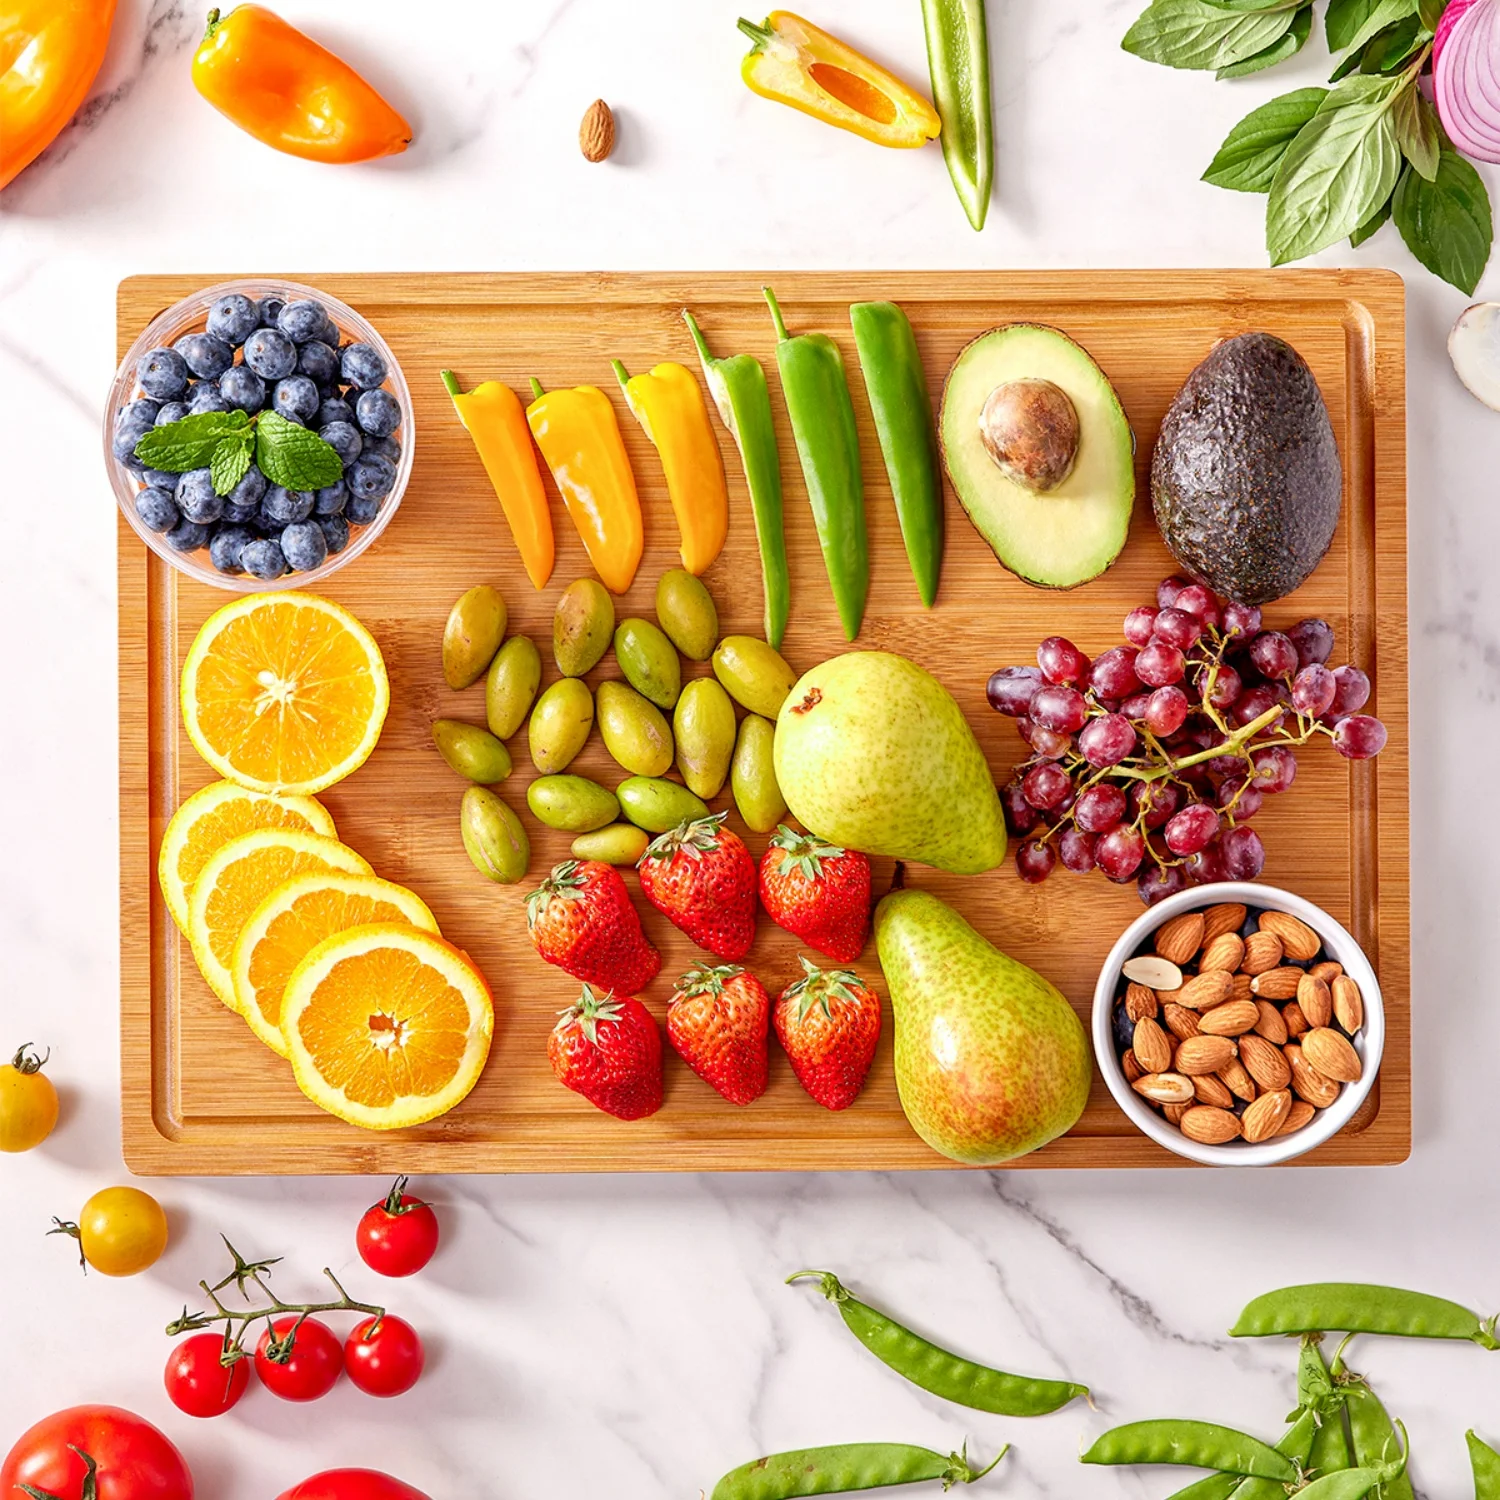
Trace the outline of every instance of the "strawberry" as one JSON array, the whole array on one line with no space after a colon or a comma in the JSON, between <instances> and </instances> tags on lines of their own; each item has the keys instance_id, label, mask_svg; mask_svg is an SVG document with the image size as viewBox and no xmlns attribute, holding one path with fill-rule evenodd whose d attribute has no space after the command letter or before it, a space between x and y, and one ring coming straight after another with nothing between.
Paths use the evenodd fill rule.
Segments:
<instances>
[{"instance_id":1,"label":"strawberry","mask_svg":"<svg viewBox=\"0 0 1500 1500\"><path fill-rule=\"evenodd\" d=\"M579 1000L562 1013L548 1040L548 1057L558 1080L605 1112L623 1120L641 1119L658 1111L663 1099L662 1047L657 1022L638 998L608 995L601 1000L585 982Z\"/></svg>"},{"instance_id":2,"label":"strawberry","mask_svg":"<svg viewBox=\"0 0 1500 1500\"><path fill-rule=\"evenodd\" d=\"M871 868L867 855L835 846L811 834L798 834L781 824L771 840L758 868L760 901L773 921L836 961L847 964L857 959L869 935L871 904Z\"/></svg>"},{"instance_id":3,"label":"strawberry","mask_svg":"<svg viewBox=\"0 0 1500 1500\"><path fill-rule=\"evenodd\" d=\"M815 1101L834 1111L848 1108L860 1093L875 1053L881 1027L881 1002L875 991L850 970L820 970L803 957L804 976L785 988L774 1009L775 1028L800 1083Z\"/></svg>"},{"instance_id":4,"label":"strawberry","mask_svg":"<svg viewBox=\"0 0 1500 1500\"><path fill-rule=\"evenodd\" d=\"M622 876L613 866L595 861L567 860L557 865L527 900L528 931L540 957L599 989L631 995L644 988L661 970L661 956L646 938Z\"/></svg>"},{"instance_id":5,"label":"strawberry","mask_svg":"<svg viewBox=\"0 0 1500 1500\"><path fill-rule=\"evenodd\" d=\"M730 1102L742 1106L757 1099L767 1087L770 998L761 981L738 965L719 966L694 965L678 981L666 1017L668 1039L691 1068Z\"/></svg>"},{"instance_id":6,"label":"strawberry","mask_svg":"<svg viewBox=\"0 0 1500 1500\"><path fill-rule=\"evenodd\" d=\"M641 886L645 897L696 943L721 958L734 962L747 956L754 940L757 878L755 862L740 837L723 826L727 814L721 813L680 824L651 843L639 863Z\"/></svg>"}]
</instances>

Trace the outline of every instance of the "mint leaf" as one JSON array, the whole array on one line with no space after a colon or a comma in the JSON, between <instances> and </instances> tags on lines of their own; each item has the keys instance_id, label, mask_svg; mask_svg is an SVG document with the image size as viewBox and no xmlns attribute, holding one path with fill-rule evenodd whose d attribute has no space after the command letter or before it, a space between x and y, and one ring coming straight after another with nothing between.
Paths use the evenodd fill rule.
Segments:
<instances>
[{"instance_id":1,"label":"mint leaf","mask_svg":"<svg viewBox=\"0 0 1500 1500\"><path fill-rule=\"evenodd\" d=\"M1226 11L1203 0L1155 0L1135 22L1121 43L1123 49L1149 61L1183 69L1216 69L1244 60L1276 43L1292 25L1293 10Z\"/></svg>"},{"instance_id":2,"label":"mint leaf","mask_svg":"<svg viewBox=\"0 0 1500 1500\"><path fill-rule=\"evenodd\" d=\"M1217 80L1246 76L1275 65L1297 54L1309 39L1313 18L1312 6L1308 5L1295 11L1289 29L1279 40L1263 50L1238 62L1219 68L1216 73Z\"/></svg>"},{"instance_id":3,"label":"mint leaf","mask_svg":"<svg viewBox=\"0 0 1500 1500\"><path fill-rule=\"evenodd\" d=\"M180 473L208 466L221 439L249 426L249 419L244 411L234 410L226 412L206 412L188 416L145 433L136 445L135 453L148 467L168 472Z\"/></svg>"},{"instance_id":4,"label":"mint leaf","mask_svg":"<svg viewBox=\"0 0 1500 1500\"><path fill-rule=\"evenodd\" d=\"M238 485L250 468L255 444L252 432L246 430L221 439L210 460L211 479L216 494L226 496Z\"/></svg>"},{"instance_id":5,"label":"mint leaf","mask_svg":"<svg viewBox=\"0 0 1500 1500\"><path fill-rule=\"evenodd\" d=\"M260 415L257 425L256 463L272 483L294 490L314 490L335 484L343 474L343 464L337 452L318 435L271 410Z\"/></svg>"},{"instance_id":6,"label":"mint leaf","mask_svg":"<svg viewBox=\"0 0 1500 1500\"><path fill-rule=\"evenodd\" d=\"M1355 230L1349 237L1349 242L1352 248L1357 248L1379 231L1392 216L1393 197L1387 199L1376 212Z\"/></svg>"},{"instance_id":7,"label":"mint leaf","mask_svg":"<svg viewBox=\"0 0 1500 1500\"><path fill-rule=\"evenodd\" d=\"M1234 126L1204 174L1203 180L1229 190L1268 193L1279 163L1294 138L1313 117L1327 97L1328 91L1317 87L1298 90L1280 96L1259 107Z\"/></svg>"},{"instance_id":8,"label":"mint leaf","mask_svg":"<svg viewBox=\"0 0 1500 1500\"><path fill-rule=\"evenodd\" d=\"M1435 180L1439 165L1439 124L1435 113L1418 88L1412 88L1399 95L1393 107L1393 118L1398 144L1404 156L1418 174L1428 182Z\"/></svg>"},{"instance_id":9,"label":"mint leaf","mask_svg":"<svg viewBox=\"0 0 1500 1500\"><path fill-rule=\"evenodd\" d=\"M1436 178L1429 183L1414 170L1404 174L1395 194L1393 212L1398 229L1411 252L1427 269L1472 296L1489 259L1493 235L1493 220L1489 196L1483 180L1473 166L1446 143L1441 145Z\"/></svg>"}]
</instances>

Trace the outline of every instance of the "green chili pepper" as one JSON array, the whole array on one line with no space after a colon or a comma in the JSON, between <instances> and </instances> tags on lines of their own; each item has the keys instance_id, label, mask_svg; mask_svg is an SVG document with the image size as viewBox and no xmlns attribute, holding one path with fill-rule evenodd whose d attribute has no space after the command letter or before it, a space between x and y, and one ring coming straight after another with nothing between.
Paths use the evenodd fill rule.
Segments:
<instances>
[{"instance_id":1,"label":"green chili pepper","mask_svg":"<svg viewBox=\"0 0 1500 1500\"><path fill-rule=\"evenodd\" d=\"M942 125L940 138L944 156L954 187L972 226L976 231L983 229L989 203L993 170L993 145L989 59L984 0L924 0L922 5L933 100Z\"/></svg>"},{"instance_id":2,"label":"green chili pepper","mask_svg":"<svg viewBox=\"0 0 1500 1500\"><path fill-rule=\"evenodd\" d=\"M872 1354L912 1383L941 1398L980 1411L1019 1417L1047 1414L1088 1393L1087 1387L1063 1381L1035 1379L1008 1374L974 1363L933 1344L852 1296L832 1272L800 1271L787 1278L788 1285L809 1277L818 1277L823 1295L837 1307L845 1323Z\"/></svg>"},{"instance_id":3,"label":"green chili pepper","mask_svg":"<svg viewBox=\"0 0 1500 1500\"><path fill-rule=\"evenodd\" d=\"M933 607L942 565L944 530L943 497L935 429L924 368L909 321L900 306L887 302L864 302L850 306L850 319L865 385L909 560L924 606Z\"/></svg>"},{"instance_id":4,"label":"green chili pepper","mask_svg":"<svg viewBox=\"0 0 1500 1500\"><path fill-rule=\"evenodd\" d=\"M1269 1478L1292 1483L1297 1477L1296 1466L1276 1449L1250 1435L1217 1424L1185 1419L1166 1419L1129 1423L1102 1434L1082 1457L1084 1463L1116 1465L1133 1464L1159 1464L1184 1465L1240 1475Z\"/></svg>"},{"instance_id":5,"label":"green chili pepper","mask_svg":"<svg viewBox=\"0 0 1500 1500\"><path fill-rule=\"evenodd\" d=\"M787 1452L752 1461L723 1475L713 1490L711 1500L782 1500L908 1484L924 1480L941 1480L945 1490L958 1483L970 1483L987 1475L1007 1453L1007 1444L985 1468L974 1470L964 1449L948 1455L905 1444L872 1443L844 1445Z\"/></svg>"},{"instance_id":6,"label":"green chili pepper","mask_svg":"<svg viewBox=\"0 0 1500 1500\"><path fill-rule=\"evenodd\" d=\"M789 574L783 526L783 500L778 448L765 373L759 361L749 354L713 359L698 324L689 310L682 313L691 333L713 401L740 454L752 507L763 576L765 639L779 650L789 618Z\"/></svg>"},{"instance_id":7,"label":"green chili pepper","mask_svg":"<svg viewBox=\"0 0 1500 1500\"><path fill-rule=\"evenodd\" d=\"M1471 1429L1466 1435L1475 1484L1475 1500L1500 1500L1500 1453L1481 1440Z\"/></svg>"},{"instance_id":8,"label":"green chili pepper","mask_svg":"<svg viewBox=\"0 0 1500 1500\"><path fill-rule=\"evenodd\" d=\"M851 641L858 635L868 594L869 562L857 428L842 357L836 343L823 333L790 336L772 288L763 288L776 327L778 369L829 580L846 637Z\"/></svg>"},{"instance_id":9,"label":"green chili pepper","mask_svg":"<svg viewBox=\"0 0 1500 1500\"><path fill-rule=\"evenodd\" d=\"M1380 1286L1330 1283L1290 1287L1266 1294L1248 1303L1231 1331L1231 1337L1252 1337L1333 1330L1406 1337L1466 1340L1490 1350L1500 1350L1496 1316L1485 1320L1459 1304L1425 1294Z\"/></svg>"}]
</instances>

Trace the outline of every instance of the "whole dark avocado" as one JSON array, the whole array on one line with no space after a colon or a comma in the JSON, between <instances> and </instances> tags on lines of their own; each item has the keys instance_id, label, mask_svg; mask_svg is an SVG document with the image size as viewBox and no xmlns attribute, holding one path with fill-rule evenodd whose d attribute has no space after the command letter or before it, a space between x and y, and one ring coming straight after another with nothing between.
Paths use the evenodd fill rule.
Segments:
<instances>
[{"instance_id":1,"label":"whole dark avocado","mask_svg":"<svg viewBox=\"0 0 1500 1500\"><path fill-rule=\"evenodd\" d=\"M1182 567L1221 596L1259 605L1291 593L1312 573L1330 546L1341 510L1342 468L1326 405L1311 369L1293 347L1268 333L1250 332L1221 342L1193 371L1171 404L1161 427L1151 464L1154 515L1165 542Z\"/></svg>"}]
</instances>

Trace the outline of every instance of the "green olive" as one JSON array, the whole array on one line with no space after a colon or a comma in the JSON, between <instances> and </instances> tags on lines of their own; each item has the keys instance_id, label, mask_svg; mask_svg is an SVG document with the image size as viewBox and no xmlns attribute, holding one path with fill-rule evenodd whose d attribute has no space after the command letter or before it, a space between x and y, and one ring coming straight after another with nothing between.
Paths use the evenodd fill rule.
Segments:
<instances>
[{"instance_id":1,"label":"green olive","mask_svg":"<svg viewBox=\"0 0 1500 1500\"><path fill-rule=\"evenodd\" d=\"M691 660L708 661L718 639L718 615L713 599L700 579L682 569L672 569L662 575L656 589L656 612L662 628L679 651Z\"/></svg>"},{"instance_id":2,"label":"green olive","mask_svg":"<svg viewBox=\"0 0 1500 1500\"><path fill-rule=\"evenodd\" d=\"M713 653L712 662L714 673L732 697L748 710L774 722L782 705L796 681L796 675L780 654L765 642L754 637L739 635L725 637Z\"/></svg>"},{"instance_id":3,"label":"green olive","mask_svg":"<svg viewBox=\"0 0 1500 1500\"><path fill-rule=\"evenodd\" d=\"M541 673L541 657L536 645L527 636L515 636L504 643L490 665L486 685L486 717L491 732L500 740L509 740L525 721L539 688Z\"/></svg>"},{"instance_id":4,"label":"green olive","mask_svg":"<svg viewBox=\"0 0 1500 1500\"><path fill-rule=\"evenodd\" d=\"M670 727L659 709L631 687L616 681L607 681L599 685L597 705L598 722L605 745L610 754L624 769L638 776L661 776L673 764L674 744Z\"/></svg>"},{"instance_id":5,"label":"green olive","mask_svg":"<svg viewBox=\"0 0 1500 1500\"><path fill-rule=\"evenodd\" d=\"M651 622L638 618L628 618L620 623L614 634L614 647L617 660L627 679L638 692L664 710L673 709L681 689L681 664L676 650L663 631Z\"/></svg>"},{"instance_id":6,"label":"green olive","mask_svg":"<svg viewBox=\"0 0 1500 1500\"><path fill-rule=\"evenodd\" d=\"M741 722L731 770L731 787L742 819L751 830L761 833L771 832L788 811L775 774L773 757L774 725L765 718L750 713Z\"/></svg>"},{"instance_id":7,"label":"green olive","mask_svg":"<svg viewBox=\"0 0 1500 1500\"><path fill-rule=\"evenodd\" d=\"M615 794L596 782L576 775L551 775L536 778L527 789L527 803L533 815L548 827L576 834L590 832L616 820L620 814L620 805Z\"/></svg>"},{"instance_id":8,"label":"green olive","mask_svg":"<svg viewBox=\"0 0 1500 1500\"><path fill-rule=\"evenodd\" d=\"M566 677L582 677L596 665L609 647L615 623L614 604L607 590L595 579L581 579L566 587L559 599L554 616L553 631L554 654L559 669Z\"/></svg>"},{"instance_id":9,"label":"green olive","mask_svg":"<svg viewBox=\"0 0 1500 1500\"><path fill-rule=\"evenodd\" d=\"M472 786L465 792L461 807L461 827L464 846L475 867L490 880L503 884L513 884L523 879L529 866L530 848L529 838L518 816L498 795L484 787Z\"/></svg>"},{"instance_id":10,"label":"green olive","mask_svg":"<svg viewBox=\"0 0 1500 1500\"><path fill-rule=\"evenodd\" d=\"M439 752L450 767L473 782L487 785L504 780L511 773L512 761L506 746L486 729L459 720L439 719L432 724L432 735Z\"/></svg>"},{"instance_id":11,"label":"green olive","mask_svg":"<svg viewBox=\"0 0 1500 1500\"><path fill-rule=\"evenodd\" d=\"M682 785L669 780L637 776L620 783L616 790L619 804L626 817L638 827L654 834L666 832L684 821L708 816L709 810L703 801Z\"/></svg>"},{"instance_id":12,"label":"green olive","mask_svg":"<svg viewBox=\"0 0 1500 1500\"><path fill-rule=\"evenodd\" d=\"M470 686L484 674L502 643L507 625L507 610L503 598L494 587L483 585L468 589L452 606L445 628L442 647L443 671L448 686L456 690Z\"/></svg>"},{"instance_id":13,"label":"green olive","mask_svg":"<svg viewBox=\"0 0 1500 1500\"><path fill-rule=\"evenodd\" d=\"M531 757L538 771L545 775L555 774L565 769L582 749L587 741L594 717L594 702L588 686L577 678L565 677L550 685L540 696L531 715L528 734Z\"/></svg>"},{"instance_id":14,"label":"green olive","mask_svg":"<svg viewBox=\"0 0 1500 1500\"><path fill-rule=\"evenodd\" d=\"M701 798L711 799L719 793L728 774L736 736L736 721L733 703L719 682L710 676L689 681L678 700L673 720L678 767L688 787Z\"/></svg>"},{"instance_id":15,"label":"green olive","mask_svg":"<svg viewBox=\"0 0 1500 1500\"><path fill-rule=\"evenodd\" d=\"M644 854L651 837L646 831L630 823L614 823L596 831L580 835L572 841L571 852L576 858L593 860L613 865L636 865Z\"/></svg>"}]
</instances>

